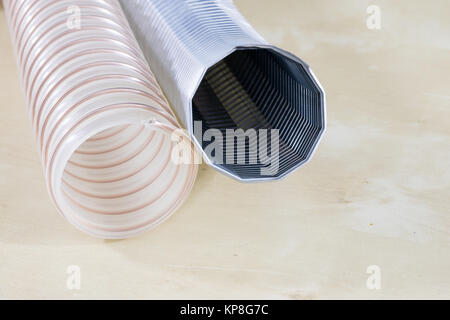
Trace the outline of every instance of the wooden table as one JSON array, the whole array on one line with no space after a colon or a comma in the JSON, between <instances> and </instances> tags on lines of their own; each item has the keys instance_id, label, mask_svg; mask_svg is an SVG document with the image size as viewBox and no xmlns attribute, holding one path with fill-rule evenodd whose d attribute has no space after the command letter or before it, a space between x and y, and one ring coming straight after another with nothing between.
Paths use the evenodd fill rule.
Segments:
<instances>
[{"instance_id":1,"label":"wooden table","mask_svg":"<svg viewBox=\"0 0 450 320\"><path fill-rule=\"evenodd\" d=\"M48 197L35 143L25 109L3 10L0 14L0 96L1 106L0 129L0 298L277 298L300 299L335 298L450 298L450 138L450 26L448 1L362 1L236 0L236 4L255 27L268 41L295 53L310 64L326 90L328 106L328 130L313 160L288 178L276 183L240 184L205 166L201 167L193 192L181 209L164 224L140 237L121 241L104 241L91 238L78 231L57 214ZM79 266L81 274L81 290L69 290L67 269L72 265ZM370 3L378 5L381 12L381 29L374 28L373 6L366 11ZM381 288L377 290L367 278L379 275Z\"/></svg>"}]
</instances>

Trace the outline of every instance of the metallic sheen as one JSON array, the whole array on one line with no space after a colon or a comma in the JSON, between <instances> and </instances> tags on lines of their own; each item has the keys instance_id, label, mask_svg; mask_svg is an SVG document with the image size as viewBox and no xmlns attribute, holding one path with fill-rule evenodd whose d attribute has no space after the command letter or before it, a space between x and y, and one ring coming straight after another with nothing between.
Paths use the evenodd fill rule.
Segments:
<instances>
[{"instance_id":1,"label":"metallic sheen","mask_svg":"<svg viewBox=\"0 0 450 320\"><path fill-rule=\"evenodd\" d=\"M310 159L325 129L325 93L307 64L294 55L269 44L257 33L240 13L230 0L122 0L121 4L149 63L169 100L198 147L202 148L204 157L209 164L220 171L241 181L275 180L285 176L299 167ZM261 175L260 169L268 166L262 163L252 164L215 163L204 150L209 143L194 135L194 123L201 119L203 132L210 128L218 129L225 134L226 129L278 129L280 138L279 148L279 169L270 175ZM248 147L243 155L249 159ZM223 155L227 152L224 142Z\"/></svg>"}]
</instances>

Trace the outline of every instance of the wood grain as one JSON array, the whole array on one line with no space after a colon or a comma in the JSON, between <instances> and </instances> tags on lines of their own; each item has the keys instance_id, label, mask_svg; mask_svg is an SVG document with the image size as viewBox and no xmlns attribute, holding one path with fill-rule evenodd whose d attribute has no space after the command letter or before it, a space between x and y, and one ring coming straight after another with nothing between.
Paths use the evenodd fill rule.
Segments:
<instances>
[{"instance_id":1,"label":"wood grain","mask_svg":"<svg viewBox=\"0 0 450 320\"><path fill-rule=\"evenodd\" d=\"M58 215L47 194L39 158L24 104L4 14L0 12L0 98L2 110L0 120L0 298L277 298L300 299L341 298L450 298L450 169L450 93L449 84L450 64L450 26L448 1L375 1L382 11L381 30L369 30L366 25L368 1L236 0L236 5L267 40L297 54L310 64L326 90L328 106L328 130L313 160L294 174L277 183L240 184L203 165L190 198L172 218L158 228L138 238L120 241L104 241L93 239L79 232ZM81 290L68 290L66 269L70 264L81 267ZM369 290L366 286L368 265L378 265L381 270L381 290Z\"/></svg>"}]
</instances>

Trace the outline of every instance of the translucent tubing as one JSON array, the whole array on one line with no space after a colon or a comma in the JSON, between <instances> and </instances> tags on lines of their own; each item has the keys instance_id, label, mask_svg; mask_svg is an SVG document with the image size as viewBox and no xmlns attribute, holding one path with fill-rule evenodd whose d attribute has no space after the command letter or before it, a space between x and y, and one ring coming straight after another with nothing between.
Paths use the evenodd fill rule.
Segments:
<instances>
[{"instance_id":1,"label":"translucent tubing","mask_svg":"<svg viewBox=\"0 0 450 320\"><path fill-rule=\"evenodd\" d=\"M4 4L29 114L41 156L49 194L58 211L70 222L82 231L99 238L124 238L136 235L159 224L178 208L188 196L196 177L195 152L191 141L181 131L177 121L146 62L117 0L5 0Z\"/></svg>"}]
</instances>

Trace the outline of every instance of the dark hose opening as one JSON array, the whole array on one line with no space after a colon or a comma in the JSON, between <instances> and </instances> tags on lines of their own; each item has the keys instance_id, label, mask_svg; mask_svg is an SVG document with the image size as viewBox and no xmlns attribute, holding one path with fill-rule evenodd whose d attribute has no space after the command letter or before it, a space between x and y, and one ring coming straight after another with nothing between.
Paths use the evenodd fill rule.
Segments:
<instances>
[{"instance_id":1,"label":"dark hose opening","mask_svg":"<svg viewBox=\"0 0 450 320\"><path fill-rule=\"evenodd\" d=\"M245 48L237 50L207 70L193 98L193 120L202 122L202 133L209 129L219 129L223 135L223 163L214 163L215 166L242 180L261 179L265 174L269 178L284 176L309 158L324 129L323 92L315 83L307 69L301 64L272 49ZM234 139L233 151L226 142L227 129L240 129L255 129L258 135L257 141L251 139L247 135L244 148L238 146L238 139ZM271 142L271 129L278 129L279 139L278 165L274 166L272 161L267 161L270 155L274 156L275 150ZM259 129L269 129L266 140L268 148L266 158L261 156L260 151L262 138L259 134ZM255 155L254 144L258 145L257 163L251 162ZM233 162L227 161L227 152L234 152ZM203 140L199 142L204 149L212 142ZM266 168L268 172L261 174L261 168Z\"/></svg>"}]
</instances>

